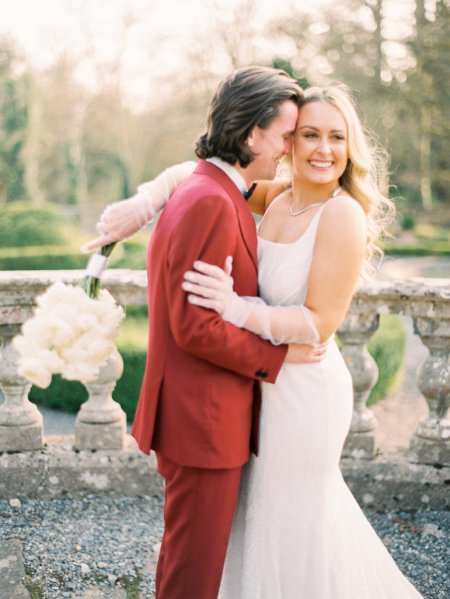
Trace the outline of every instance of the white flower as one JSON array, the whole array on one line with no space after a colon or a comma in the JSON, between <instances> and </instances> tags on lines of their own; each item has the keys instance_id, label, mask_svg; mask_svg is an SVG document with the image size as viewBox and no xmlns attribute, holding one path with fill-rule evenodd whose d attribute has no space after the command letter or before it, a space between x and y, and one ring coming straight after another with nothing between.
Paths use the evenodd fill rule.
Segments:
<instances>
[{"instance_id":1,"label":"white flower","mask_svg":"<svg viewBox=\"0 0 450 599\"><path fill-rule=\"evenodd\" d=\"M21 361L18 369L18 373L32 383L42 388L47 388L51 381L52 375L51 371L46 368L38 358L26 358Z\"/></svg>"},{"instance_id":2,"label":"white flower","mask_svg":"<svg viewBox=\"0 0 450 599\"><path fill-rule=\"evenodd\" d=\"M80 363L84 361L89 362L97 366L103 365L111 355L115 348L115 346L110 340L99 338L93 335L84 334L80 337L70 346L62 348L60 354L66 363Z\"/></svg>"},{"instance_id":3,"label":"white flower","mask_svg":"<svg viewBox=\"0 0 450 599\"><path fill-rule=\"evenodd\" d=\"M80 313L77 317L75 324L76 331L83 332L88 331L97 327L99 323L98 318L94 315L90 313Z\"/></svg>"},{"instance_id":4,"label":"white flower","mask_svg":"<svg viewBox=\"0 0 450 599\"><path fill-rule=\"evenodd\" d=\"M30 340L37 346L42 347L47 347L49 343L50 338L49 338L47 326L44 319L34 316L26 322L24 324L22 327L22 334L25 339Z\"/></svg>"},{"instance_id":5,"label":"white flower","mask_svg":"<svg viewBox=\"0 0 450 599\"><path fill-rule=\"evenodd\" d=\"M60 373L64 378L86 382L98 377L99 367L103 366L115 351L116 347L112 340L118 333L118 328L124 317L124 310L106 290L101 290L98 300L89 298L81 288L56 283L38 298L34 316L23 325L21 334L14 339L14 344L20 356L19 369L23 376L35 384L45 388L49 385L52 373Z\"/></svg>"},{"instance_id":6,"label":"white flower","mask_svg":"<svg viewBox=\"0 0 450 599\"><path fill-rule=\"evenodd\" d=\"M62 319L51 314L42 314L36 316L24 324L22 330L25 337L35 339L36 343L43 346L52 346L70 343L76 334L71 326Z\"/></svg>"},{"instance_id":7,"label":"white flower","mask_svg":"<svg viewBox=\"0 0 450 599\"><path fill-rule=\"evenodd\" d=\"M58 373L64 365L64 360L54 351L42 349L34 357L39 360L44 367L49 370L53 373Z\"/></svg>"},{"instance_id":8,"label":"white flower","mask_svg":"<svg viewBox=\"0 0 450 599\"><path fill-rule=\"evenodd\" d=\"M24 336L25 335L17 335L13 340L13 344L16 349L22 358L31 358L35 356L42 348L36 344L34 340Z\"/></svg>"},{"instance_id":9,"label":"white flower","mask_svg":"<svg viewBox=\"0 0 450 599\"><path fill-rule=\"evenodd\" d=\"M86 363L88 362L82 361L84 362L75 362L67 364L61 371L61 375L68 380L77 380L83 382L83 383L93 381L98 375L99 371L99 367Z\"/></svg>"}]
</instances>

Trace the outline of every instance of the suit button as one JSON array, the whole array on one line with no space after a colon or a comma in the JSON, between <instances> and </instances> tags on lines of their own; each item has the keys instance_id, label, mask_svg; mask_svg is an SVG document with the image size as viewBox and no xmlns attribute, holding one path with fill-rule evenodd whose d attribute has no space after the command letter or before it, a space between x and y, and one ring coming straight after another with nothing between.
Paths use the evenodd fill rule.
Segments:
<instances>
[{"instance_id":1,"label":"suit button","mask_svg":"<svg viewBox=\"0 0 450 599\"><path fill-rule=\"evenodd\" d=\"M256 377L262 378L266 378L268 376L268 372L259 370L257 370L255 374Z\"/></svg>"}]
</instances>

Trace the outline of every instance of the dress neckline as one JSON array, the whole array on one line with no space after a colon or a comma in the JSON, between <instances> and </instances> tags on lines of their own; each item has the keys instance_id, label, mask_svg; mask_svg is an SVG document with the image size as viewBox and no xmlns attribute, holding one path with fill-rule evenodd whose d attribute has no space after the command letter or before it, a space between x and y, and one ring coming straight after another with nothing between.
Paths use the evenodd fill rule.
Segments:
<instances>
[{"instance_id":1,"label":"dress neckline","mask_svg":"<svg viewBox=\"0 0 450 599\"><path fill-rule=\"evenodd\" d=\"M312 226L316 221L320 215L326 202L323 202L323 205L321 206L313 217L308 225L301 235L295 240L291 242L277 242L265 239L263 237L257 236L259 241L273 245L282 246L289 246L294 245L300 242L306 235ZM269 206L259 224L258 229L261 225L270 209L275 202L276 202L288 192L290 191L287 189L274 199Z\"/></svg>"}]
</instances>

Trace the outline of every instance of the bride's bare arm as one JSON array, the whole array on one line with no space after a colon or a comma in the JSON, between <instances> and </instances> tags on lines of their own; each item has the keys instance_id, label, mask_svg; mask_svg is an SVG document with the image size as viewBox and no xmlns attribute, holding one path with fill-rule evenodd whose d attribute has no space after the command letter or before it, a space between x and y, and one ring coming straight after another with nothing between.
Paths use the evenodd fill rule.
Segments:
<instances>
[{"instance_id":1,"label":"bride's bare arm","mask_svg":"<svg viewBox=\"0 0 450 599\"><path fill-rule=\"evenodd\" d=\"M268 180L259 180L254 182L256 186L248 201L248 205L250 209L254 214L263 215L272 201L274 199L287 188L289 181L285 179L276 179L272 181Z\"/></svg>"},{"instance_id":2,"label":"bride's bare arm","mask_svg":"<svg viewBox=\"0 0 450 599\"><path fill-rule=\"evenodd\" d=\"M318 229L308 283L308 291L305 303L311 314L321 339L326 339L335 332L344 318L353 297L361 271L366 245L366 224L364 212L359 204L349 196L340 196L329 201L323 211Z\"/></svg>"}]
</instances>

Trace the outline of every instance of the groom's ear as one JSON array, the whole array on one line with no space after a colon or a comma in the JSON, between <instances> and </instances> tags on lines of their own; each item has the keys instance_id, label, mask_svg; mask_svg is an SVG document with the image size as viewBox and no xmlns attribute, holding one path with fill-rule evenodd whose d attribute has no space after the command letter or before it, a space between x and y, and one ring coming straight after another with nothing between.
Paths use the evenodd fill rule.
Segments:
<instances>
[{"instance_id":1,"label":"groom's ear","mask_svg":"<svg viewBox=\"0 0 450 599\"><path fill-rule=\"evenodd\" d=\"M253 128L250 132L246 140L246 142L249 148L252 150L255 142L255 131L256 127L253 127Z\"/></svg>"}]
</instances>

